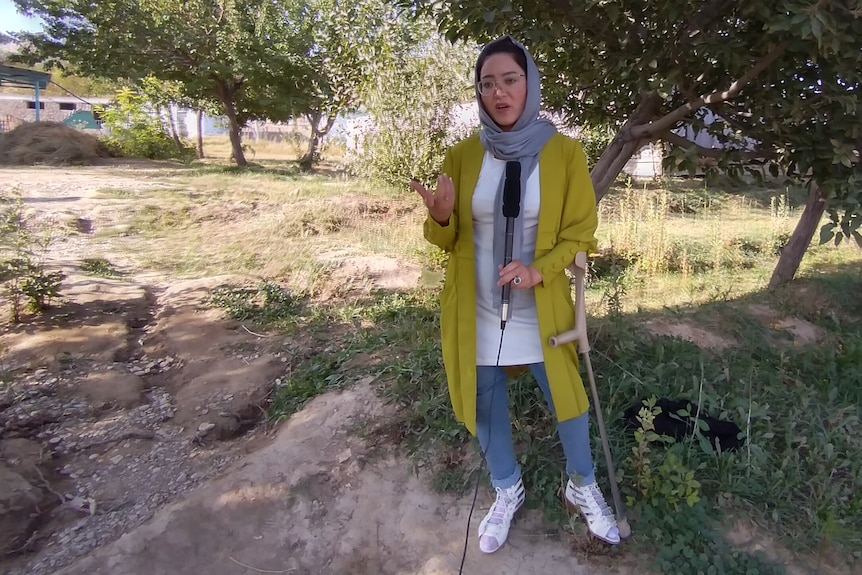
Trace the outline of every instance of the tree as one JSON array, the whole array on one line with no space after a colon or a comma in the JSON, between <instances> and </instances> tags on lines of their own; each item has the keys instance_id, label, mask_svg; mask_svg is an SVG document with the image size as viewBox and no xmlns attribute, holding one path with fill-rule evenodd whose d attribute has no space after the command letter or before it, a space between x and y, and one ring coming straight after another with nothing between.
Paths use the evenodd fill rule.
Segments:
<instances>
[{"instance_id":1,"label":"tree","mask_svg":"<svg viewBox=\"0 0 862 575\"><path fill-rule=\"evenodd\" d=\"M862 6L858 0L785 0L775 1L711 0L554 0L547 2L480 0L401 0L415 12L433 15L448 37L484 41L508 32L524 40L535 54L545 75L546 106L563 113L573 122L601 125L610 119L619 129L591 172L598 200L606 193L634 152L647 143L661 140L671 148L668 167L696 169L699 157L713 158L717 168L734 175L784 174L809 184L813 193L791 243L782 252L772 285L792 279L823 212L828 209L832 221L823 238L852 236L862 245L858 230L862 191L858 185L862 124L858 102L862 79ZM687 124L707 130L725 144L723 149L702 149L679 135L677 129Z\"/></svg>"},{"instance_id":2,"label":"tree","mask_svg":"<svg viewBox=\"0 0 862 575\"><path fill-rule=\"evenodd\" d=\"M181 138L180 131L175 117L172 108L180 103L183 99L183 84L179 82L165 82L150 76L140 80L137 85L138 91L155 109L158 116L167 127L171 137L180 155L186 150Z\"/></svg>"},{"instance_id":3,"label":"tree","mask_svg":"<svg viewBox=\"0 0 862 575\"><path fill-rule=\"evenodd\" d=\"M339 114L355 111L373 90L381 75L403 61L403 57L421 41L417 35L419 28L410 18L400 13L389 0L312 0L309 5L313 11L312 43L306 54L310 85L305 95L304 114L311 126L311 135L307 151L299 162L303 169L310 169L316 161L321 139L330 132Z\"/></svg>"},{"instance_id":4,"label":"tree","mask_svg":"<svg viewBox=\"0 0 862 575\"><path fill-rule=\"evenodd\" d=\"M380 180L392 186L403 187L413 178L430 185L442 165L446 148L453 143L452 136L465 135L456 133L454 111L458 105L471 101L475 94L470 90L472 66L478 54L474 47L461 44L452 45L436 33L431 22L421 21L401 39L405 44L395 57L379 68L365 98L365 107L369 113L369 120L360 138L353 169L358 174Z\"/></svg>"},{"instance_id":5,"label":"tree","mask_svg":"<svg viewBox=\"0 0 862 575\"><path fill-rule=\"evenodd\" d=\"M85 0L14 0L22 13L41 16L45 32L18 34L17 39L26 45L19 60L32 63L41 61L88 76L137 80L151 76L161 81L182 83L187 97L218 102L228 120L234 160L241 166L248 165L241 144L241 128L250 118L286 119L295 113L301 101L298 95L306 81L308 70L296 56L309 43L310 23L304 18L305 4L276 0L111 0L96 2Z\"/></svg>"},{"instance_id":6,"label":"tree","mask_svg":"<svg viewBox=\"0 0 862 575\"><path fill-rule=\"evenodd\" d=\"M313 72L310 76L302 112L311 127L308 148L299 163L303 170L310 170L317 161L320 143L333 127L338 114L353 110L358 106L361 89L371 72L373 61L381 51L375 41L381 18L388 7L382 0L368 0L353 2L346 0L317 0L311 4L315 23L312 30L313 46L309 47L307 65Z\"/></svg>"},{"instance_id":7,"label":"tree","mask_svg":"<svg viewBox=\"0 0 862 575\"><path fill-rule=\"evenodd\" d=\"M92 78L79 76L60 70L52 70L52 82L49 86L46 95L54 95L73 96L83 98L108 96L114 93L120 86L116 81L111 81L99 78Z\"/></svg>"}]
</instances>

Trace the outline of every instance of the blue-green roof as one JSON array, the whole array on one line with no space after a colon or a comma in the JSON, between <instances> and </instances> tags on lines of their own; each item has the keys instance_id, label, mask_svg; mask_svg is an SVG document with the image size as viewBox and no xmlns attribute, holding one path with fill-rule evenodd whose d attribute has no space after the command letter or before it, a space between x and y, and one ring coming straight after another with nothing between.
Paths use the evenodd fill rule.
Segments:
<instances>
[{"instance_id":1,"label":"blue-green roof","mask_svg":"<svg viewBox=\"0 0 862 575\"><path fill-rule=\"evenodd\" d=\"M92 111L80 110L75 112L63 121L64 124L80 129L89 129L96 130L100 129L100 124L96 119Z\"/></svg>"},{"instance_id":2,"label":"blue-green roof","mask_svg":"<svg viewBox=\"0 0 862 575\"><path fill-rule=\"evenodd\" d=\"M51 80L51 74L22 68L0 65L0 87L35 88L38 84L39 90L46 90Z\"/></svg>"}]
</instances>

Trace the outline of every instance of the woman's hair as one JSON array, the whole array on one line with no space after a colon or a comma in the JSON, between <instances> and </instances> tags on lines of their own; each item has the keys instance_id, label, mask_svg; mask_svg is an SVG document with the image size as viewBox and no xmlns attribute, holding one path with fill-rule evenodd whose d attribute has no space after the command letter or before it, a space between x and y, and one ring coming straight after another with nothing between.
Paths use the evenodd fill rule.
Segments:
<instances>
[{"instance_id":1,"label":"woman's hair","mask_svg":"<svg viewBox=\"0 0 862 575\"><path fill-rule=\"evenodd\" d=\"M527 59L523 50L512 42L508 36L494 41L486 45L481 52L478 59L475 73L477 83L480 79L481 69L485 62L491 55L503 53L512 55L516 62L524 72L525 76L527 73Z\"/></svg>"}]
</instances>

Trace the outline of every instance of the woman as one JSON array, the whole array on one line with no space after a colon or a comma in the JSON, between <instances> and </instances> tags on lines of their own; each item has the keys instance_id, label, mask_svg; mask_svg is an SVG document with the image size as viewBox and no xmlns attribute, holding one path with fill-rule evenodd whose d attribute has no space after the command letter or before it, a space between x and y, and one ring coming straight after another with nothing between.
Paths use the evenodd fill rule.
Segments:
<instances>
[{"instance_id":1,"label":"woman","mask_svg":"<svg viewBox=\"0 0 862 575\"><path fill-rule=\"evenodd\" d=\"M597 221L595 197L582 147L578 142L558 134L552 123L539 118L541 91L539 74L535 63L524 47L508 36L485 45L476 65L476 93L482 129L479 135L460 142L447 152L443 174L438 178L436 190L428 190L416 181L410 184L421 195L429 212L424 228L425 239L451 253L441 300L442 348L450 396L456 417L480 440L497 498L479 528L479 548L491 554L504 544L514 515L524 502L525 493L513 447L504 366L528 366L558 421L558 431L567 461L566 503L582 512L593 535L613 545L620 541L616 522L596 482L589 440L588 400L578 369L577 350L573 344L550 349L548 338L575 327L569 280L564 271L577 252L595 250ZM503 266L505 221L500 208L505 176L516 177L506 163L520 163L520 215L515 219L512 263ZM511 314L501 331L501 287L509 284L511 291Z\"/></svg>"}]
</instances>

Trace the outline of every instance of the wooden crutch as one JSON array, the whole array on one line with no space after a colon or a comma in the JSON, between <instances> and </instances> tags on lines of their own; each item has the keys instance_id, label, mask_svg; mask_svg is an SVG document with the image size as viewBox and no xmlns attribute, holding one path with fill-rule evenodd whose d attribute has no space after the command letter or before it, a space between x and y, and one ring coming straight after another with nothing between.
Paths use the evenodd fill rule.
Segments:
<instances>
[{"instance_id":1,"label":"wooden crutch","mask_svg":"<svg viewBox=\"0 0 862 575\"><path fill-rule=\"evenodd\" d=\"M616 515L617 526L621 538L626 540L631 534L631 529L627 520L616 480L615 469L610 449L601 406L589 355L590 348L586 326L585 283L587 256L586 252L578 252L573 263L567 268L573 273L575 280L575 328L549 338L550 347L556 347L569 343L576 342L579 353L583 356L589 381L607 467Z\"/></svg>"}]
</instances>

